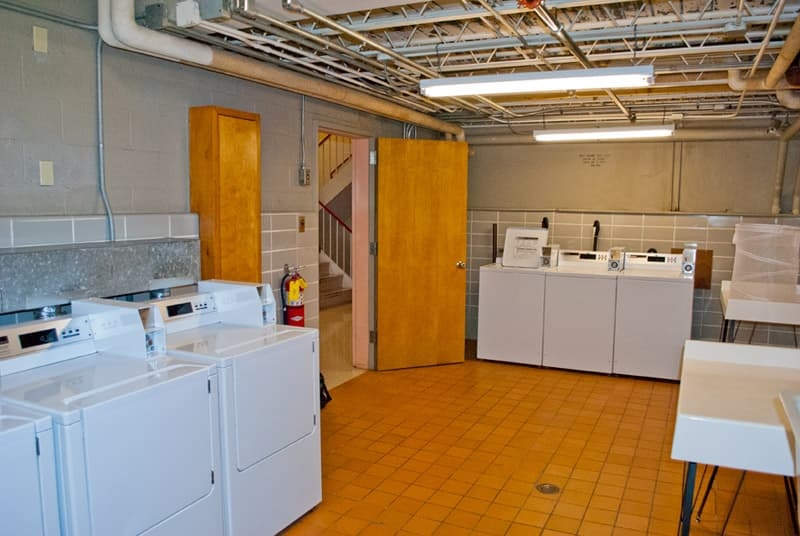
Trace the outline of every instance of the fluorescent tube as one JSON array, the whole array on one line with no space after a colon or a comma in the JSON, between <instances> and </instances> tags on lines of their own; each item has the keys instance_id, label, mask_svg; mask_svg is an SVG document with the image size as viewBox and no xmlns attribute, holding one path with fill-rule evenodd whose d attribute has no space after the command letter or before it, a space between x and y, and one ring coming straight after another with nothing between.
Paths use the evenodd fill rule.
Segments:
<instances>
[{"instance_id":1,"label":"fluorescent tube","mask_svg":"<svg viewBox=\"0 0 800 536\"><path fill-rule=\"evenodd\" d=\"M420 90L422 95L433 98L455 96L513 94L598 89L631 88L646 87L654 83L654 70L652 66L635 66L610 68L578 69L557 71L470 76L420 80Z\"/></svg>"},{"instance_id":2,"label":"fluorescent tube","mask_svg":"<svg viewBox=\"0 0 800 536\"><path fill-rule=\"evenodd\" d=\"M670 137L674 132L674 125L659 125L655 126L645 126L601 128L568 129L540 131L534 131L533 136L537 142L595 141L612 140L623 140Z\"/></svg>"}]
</instances>

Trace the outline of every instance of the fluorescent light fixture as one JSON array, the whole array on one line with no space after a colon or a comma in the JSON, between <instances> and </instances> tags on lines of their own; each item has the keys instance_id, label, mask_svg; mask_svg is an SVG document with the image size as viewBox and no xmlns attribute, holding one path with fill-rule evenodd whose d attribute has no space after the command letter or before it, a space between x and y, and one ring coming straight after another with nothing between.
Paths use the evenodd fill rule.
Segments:
<instances>
[{"instance_id":1,"label":"fluorescent light fixture","mask_svg":"<svg viewBox=\"0 0 800 536\"><path fill-rule=\"evenodd\" d=\"M533 136L537 142L595 141L658 138L671 137L674 132L674 125L667 125L603 128L566 129L542 131L534 131Z\"/></svg>"},{"instance_id":2,"label":"fluorescent light fixture","mask_svg":"<svg viewBox=\"0 0 800 536\"><path fill-rule=\"evenodd\" d=\"M422 95L435 98L440 97L482 95L494 95L600 89L629 88L647 87L654 83L654 70L652 66L580 69L557 71L470 76L420 80L420 90Z\"/></svg>"}]
</instances>

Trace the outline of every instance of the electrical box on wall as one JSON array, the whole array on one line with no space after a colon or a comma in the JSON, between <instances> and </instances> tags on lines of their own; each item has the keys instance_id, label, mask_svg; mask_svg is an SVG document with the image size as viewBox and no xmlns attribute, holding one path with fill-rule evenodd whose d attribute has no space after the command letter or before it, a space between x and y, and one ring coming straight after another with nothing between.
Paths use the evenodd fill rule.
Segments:
<instances>
[{"instance_id":1,"label":"electrical box on wall","mask_svg":"<svg viewBox=\"0 0 800 536\"><path fill-rule=\"evenodd\" d=\"M309 186L311 183L311 172L310 168L303 166L299 168L299 174L298 181L300 186Z\"/></svg>"}]
</instances>

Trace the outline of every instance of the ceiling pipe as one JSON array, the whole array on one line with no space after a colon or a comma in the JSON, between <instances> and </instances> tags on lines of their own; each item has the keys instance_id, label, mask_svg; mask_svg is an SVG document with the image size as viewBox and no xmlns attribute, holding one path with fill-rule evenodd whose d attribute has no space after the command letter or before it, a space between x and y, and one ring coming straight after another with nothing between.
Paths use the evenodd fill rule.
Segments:
<instances>
[{"instance_id":1,"label":"ceiling pipe","mask_svg":"<svg viewBox=\"0 0 800 536\"><path fill-rule=\"evenodd\" d=\"M112 46L199 67L315 98L395 120L415 124L463 140L464 132L461 127L404 107L366 93L297 73L225 51L216 50L209 46L142 27L135 23L134 0L98 0L98 26L104 41Z\"/></svg>"},{"instance_id":2,"label":"ceiling pipe","mask_svg":"<svg viewBox=\"0 0 800 536\"><path fill-rule=\"evenodd\" d=\"M800 16L795 21L789 33L785 39L784 44L773 65L769 72L766 76L764 82L766 88L775 88L779 83L785 79L785 74L800 51Z\"/></svg>"},{"instance_id":3,"label":"ceiling pipe","mask_svg":"<svg viewBox=\"0 0 800 536\"><path fill-rule=\"evenodd\" d=\"M282 7L287 10L296 12L309 17L339 32L363 43L393 59L397 62L422 75L432 78L439 78L439 73L422 66L389 48L339 24L331 19L305 7L297 0L282 0ZM512 117L517 115L484 96L476 96L475 98L507 116ZM480 110L469 102L459 98L452 99L469 109L479 112Z\"/></svg>"},{"instance_id":4,"label":"ceiling pipe","mask_svg":"<svg viewBox=\"0 0 800 536\"><path fill-rule=\"evenodd\" d=\"M533 9L533 11L551 34L568 49L568 50L579 62L585 69L594 68L593 64L564 29L563 25L557 22L541 3ZM606 89L605 92L623 113L629 121L633 121L635 118L633 113L624 105L613 91Z\"/></svg>"}]
</instances>

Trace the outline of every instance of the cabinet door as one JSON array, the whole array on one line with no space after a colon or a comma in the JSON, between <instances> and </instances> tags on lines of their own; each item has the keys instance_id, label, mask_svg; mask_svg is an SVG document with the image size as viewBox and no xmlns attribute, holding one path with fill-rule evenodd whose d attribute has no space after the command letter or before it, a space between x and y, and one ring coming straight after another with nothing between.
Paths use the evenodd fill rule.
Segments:
<instances>
[{"instance_id":1,"label":"cabinet door","mask_svg":"<svg viewBox=\"0 0 800 536\"><path fill-rule=\"evenodd\" d=\"M200 223L201 259L201 275L203 279L216 278L249 282L261 282L261 240L260 233L261 199L260 152L260 117L254 114L210 106L190 108L190 142L191 210L198 214Z\"/></svg>"},{"instance_id":2,"label":"cabinet door","mask_svg":"<svg viewBox=\"0 0 800 536\"><path fill-rule=\"evenodd\" d=\"M260 193L260 151L258 122L248 119L221 114L218 119L219 137L219 249L220 256L219 271L214 277L235 281L261 282Z\"/></svg>"}]
</instances>

